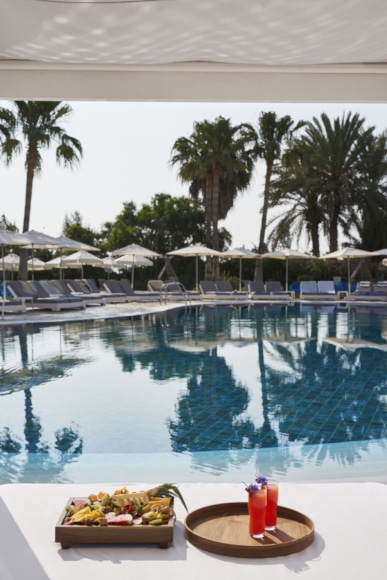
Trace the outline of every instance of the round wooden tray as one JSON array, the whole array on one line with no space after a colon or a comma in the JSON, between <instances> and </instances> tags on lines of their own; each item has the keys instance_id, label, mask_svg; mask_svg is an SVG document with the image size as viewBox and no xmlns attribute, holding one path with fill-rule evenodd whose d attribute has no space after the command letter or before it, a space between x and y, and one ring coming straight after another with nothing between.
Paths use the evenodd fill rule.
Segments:
<instances>
[{"instance_id":1,"label":"round wooden tray","mask_svg":"<svg viewBox=\"0 0 387 580\"><path fill-rule=\"evenodd\" d=\"M263 539L253 539L249 534L249 520L247 502L210 505L196 510L188 514L185 520L184 535L195 546L206 551L229 556L247 558L261 558L282 556L301 551L313 543L314 539L314 523L310 518L299 512L282 506L278 506L277 529L271 532L267 531Z\"/></svg>"}]
</instances>

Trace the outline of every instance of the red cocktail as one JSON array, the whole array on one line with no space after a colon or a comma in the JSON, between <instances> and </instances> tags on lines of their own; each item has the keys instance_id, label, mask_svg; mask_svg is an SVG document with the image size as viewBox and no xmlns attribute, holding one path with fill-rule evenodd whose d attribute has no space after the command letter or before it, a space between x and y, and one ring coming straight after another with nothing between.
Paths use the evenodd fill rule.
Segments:
<instances>
[{"instance_id":1,"label":"red cocktail","mask_svg":"<svg viewBox=\"0 0 387 580\"><path fill-rule=\"evenodd\" d=\"M278 498L279 490L277 481L268 480L267 486L267 502L265 518L265 530L275 530L277 523L277 514Z\"/></svg>"},{"instance_id":2,"label":"red cocktail","mask_svg":"<svg viewBox=\"0 0 387 580\"><path fill-rule=\"evenodd\" d=\"M260 538L264 537L265 527L265 516L267 497L266 486L255 486L258 490L249 490L248 500L249 522L249 533L254 538Z\"/></svg>"}]
</instances>

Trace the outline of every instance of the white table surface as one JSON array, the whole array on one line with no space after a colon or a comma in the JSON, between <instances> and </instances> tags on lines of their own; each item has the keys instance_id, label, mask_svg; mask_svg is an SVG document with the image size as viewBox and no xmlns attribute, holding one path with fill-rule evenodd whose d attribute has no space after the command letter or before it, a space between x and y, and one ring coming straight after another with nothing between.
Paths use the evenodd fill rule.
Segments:
<instances>
[{"instance_id":1,"label":"white table surface","mask_svg":"<svg viewBox=\"0 0 387 580\"><path fill-rule=\"evenodd\" d=\"M263 580L295 578L327 580L385 580L387 576L387 486L379 483L280 484L280 504L302 512L315 521L315 539L313 544L302 552L282 557L263 559L246 559L226 557L199 550L184 538L184 520L186 513L180 502L176 502L177 521L174 531L174 542L166 550L154 545L74 545L65 551L54 539L54 528L68 499L73 496L87 496L102 490L112 493L123 484L13 484L0 486L0 580L69 580L102 579L115 580L132 578L180 580L250 579L259 574ZM243 484L196 484L178 484L190 511L211 504L247 500ZM141 483L125 484L131 491L139 491L153 485Z\"/></svg>"}]
</instances>

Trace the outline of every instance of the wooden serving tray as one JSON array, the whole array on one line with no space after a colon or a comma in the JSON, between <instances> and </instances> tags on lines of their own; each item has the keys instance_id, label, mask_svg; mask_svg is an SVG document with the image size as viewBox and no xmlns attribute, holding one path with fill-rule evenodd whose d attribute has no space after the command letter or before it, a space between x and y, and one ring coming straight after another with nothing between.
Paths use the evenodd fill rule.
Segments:
<instances>
[{"instance_id":1,"label":"wooden serving tray","mask_svg":"<svg viewBox=\"0 0 387 580\"><path fill-rule=\"evenodd\" d=\"M310 518L299 512L282 506L278 506L277 530L265 532L265 537L261 539L252 539L249 533L249 519L247 502L210 505L189 513L185 520L184 535L195 546L206 551L228 556L247 558L261 558L282 556L301 551L313 543L314 539L314 523Z\"/></svg>"},{"instance_id":2,"label":"wooden serving tray","mask_svg":"<svg viewBox=\"0 0 387 580\"><path fill-rule=\"evenodd\" d=\"M173 540L174 518L170 518L168 523L159 526L147 525L124 525L120 526L116 525L103 526L95 525L90 526L82 524L76 525L63 525L66 514L66 509L64 509L60 516L57 524L55 528L55 542L60 542L63 550L69 548L72 543L83 544L98 544L102 543L109 544L144 544L152 543L159 544L159 548L168 548L168 546ZM71 504L73 498L70 498L66 505Z\"/></svg>"}]
</instances>

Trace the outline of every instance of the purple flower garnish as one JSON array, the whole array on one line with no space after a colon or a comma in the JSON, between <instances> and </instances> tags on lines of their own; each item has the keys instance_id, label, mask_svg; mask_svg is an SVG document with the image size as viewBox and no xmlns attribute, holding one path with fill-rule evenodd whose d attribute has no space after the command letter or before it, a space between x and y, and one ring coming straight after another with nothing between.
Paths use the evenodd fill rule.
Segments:
<instances>
[{"instance_id":1,"label":"purple flower garnish","mask_svg":"<svg viewBox=\"0 0 387 580\"><path fill-rule=\"evenodd\" d=\"M258 484L254 483L250 483L246 488L246 491L251 494L255 494L259 492L260 487Z\"/></svg>"},{"instance_id":2,"label":"purple flower garnish","mask_svg":"<svg viewBox=\"0 0 387 580\"><path fill-rule=\"evenodd\" d=\"M259 484L264 485L264 486L267 485L267 478L264 476L260 475L258 476L257 476L255 481Z\"/></svg>"}]
</instances>

